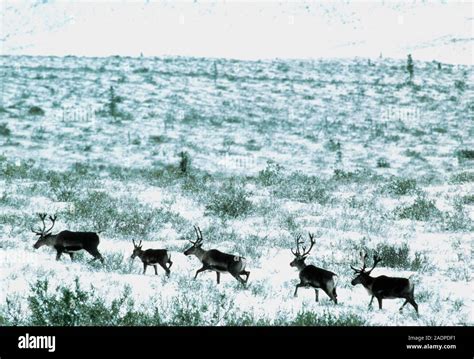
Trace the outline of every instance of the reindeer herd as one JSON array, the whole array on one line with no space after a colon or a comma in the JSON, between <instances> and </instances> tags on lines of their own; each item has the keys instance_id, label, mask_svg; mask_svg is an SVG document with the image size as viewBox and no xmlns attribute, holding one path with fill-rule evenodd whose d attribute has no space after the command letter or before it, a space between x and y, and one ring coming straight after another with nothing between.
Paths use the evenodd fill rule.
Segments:
<instances>
[{"instance_id":1,"label":"reindeer herd","mask_svg":"<svg viewBox=\"0 0 474 359\"><path fill-rule=\"evenodd\" d=\"M378 299L379 309L382 309L382 299L388 299L401 298L406 299L399 311L408 303L412 305L418 315L418 307L414 297L414 284L410 279L384 276L372 277L370 274L382 259L376 253L373 257L373 266L368 270L366 263L368 255L360 252L362 267L358 269L351 266L356 276L350 283L354 286L361 283L371 297L369 307L371 307L374 297ZM98 249L100 240L97 232L74 232L65 230L55 234L51 232L55 224L57 216L48 216L51 224L47 230L46 222L47 214L38 214L43 224L40 230L31 229L39 238L34 245L35 250L45 245L56 250L56 260L60 259L63 253L69 254L72 261L76 251L84 250L93 256L92 262L98 259L104 264L104 260ZM246 270L246 262L245 257L224 253L216 249L206 250L202 248L203 238L200 228L195 226L194 228L197 238L194 242L190 240L192 245L183 252L185 256L195 255L203 265L195 273L194 279L203 271L216 271L217 281L219 285L221 273L229 273L244 286L248 283L250 272ZM325 292L332 301L337 304L335 273L315 266L304 263L315 243L314 236L309 232L310 246L308 250L301 239L301 235L296 238L296 249L291 251L295 257L289 266L294 267L299 271L300 282L296 285L294 294L295 298L299 288L313 288L315 292L315 300L319 301L319 289ZM134 247L131 259L139 257L143 264L143 274L145 274L148 266L153 266L156 275L158 274L157 265L163 268L168 277L171 273L170 269L173 263L169 251L165 249L142 249L142 240L138 244L132 241ZM245 275L245 280L241 277Z\"/></svg>"}]
</instances>

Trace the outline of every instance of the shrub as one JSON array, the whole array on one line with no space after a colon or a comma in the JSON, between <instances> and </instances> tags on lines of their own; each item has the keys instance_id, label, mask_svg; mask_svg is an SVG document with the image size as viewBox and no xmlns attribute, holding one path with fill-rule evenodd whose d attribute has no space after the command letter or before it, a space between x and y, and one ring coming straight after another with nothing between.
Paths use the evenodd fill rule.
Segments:
<instances>
[{"instance_id":1,"label":"shrub","mask_svg":"<svg viewBox=\"0 0 474 359\"><path fill-rule=\"evenodd\" d=\"M457 157L459 162L461 162L465 160L473 160L474 158L474 150L462 149L463 150L459 150L455 153Z\"/></svg>"},{"instance_id":2,"label":"shrub","mask_svg":"<svg viewBox=\"0 0 474 359\"><path fill-rule=\"evenodd\" d=\"M399 196L411 194L415 192L416 192L417 188L416 180L412 179L399 178L395 178L388 184L383 188L383 190L393 195L397 195Z\"/></svg>"},{"instance_id":3,"label":"shrub","mask_svg":"<svg viewBox=\"0 0 474 359\"><path fill-rule=\"evenodd\" d=\"M465 183L474 182L474 172L461 172L459 173L453 174L450 179L450 182L454 184L460 184Z\"/></svg>"},{"instance_id":4,"label":"shrub","mask_svg":"<svg viewBox=\"0 0 474 359\"><path fill-rule=\"evenodd\" d=\"M179 156L180 156L179 168L182 174L185 175L189 173L191 164L191 159L190 155L186 152L180 152Z\"/></svg>"},{"instance_id":5,"label":"shrub","mask_svg":"<svg viewBox=\"0 0 474 359\"><path fill-rule=\"evenodd\" d=\"M268 160L266 168L260 171L257 178L258 182L259 182L264 186L271 186L276 184L280 182L281 181L283 176L282 171L282 167L278 164Z\"/></svg>"},{"instance_id":6,"label":"shrub","mask_svg":"<svg viewBox=\"0 0 474 359\"><path fill-rule=\"evenodd\" d=\"M41 108L37 106L31 106L28 111L28 115L37 116L43 116L45 113L45 111Z\"/></svg>"},{"instance_id":7,"label":"shrub","mask_svg":"<svg viewBox=\"0 0 474 359\"><path fill-rule=\"evenodd\" d=\"M6 123L2 123L1 125L0 123L0 136L9 137L11 135L11 131L8 127Z\"/></svg>"},{"instance_id":8,"label":"shrub","mask_svg":"<svg viewBox=\"0 0 474 359\"><path fill-rule=\"evenodd\" d=\"M464 207L464 198L456 198L454 205L454 211L450 212L443 212L443 225L445 230L452 231L465 231L467 232L474 231L474 224L468 212Z\"/></svg>"},{"instance_id":9,"label":"shrub","mask_svg":"<svg viewBox=\"0 0 474 359\"><path fill-rule=\"evenodd\" d=\"M474 205L474 194L470 194L472 195L466 195L461 198L461 200L462 204L469 205Z\"/></svg>"},{"instance_id":10,"label":"shrub","mask_svg":"<svg viewBox=\"0 0 474 359\"><path fill-rule=\"evenodd\" d=\"M246 215L252 210L252 203L248 198L250 194L245 189L241 184L237 184L235 181L231 180L222 185L218 191L210 194L211 198L206 206L206 211L221 217L228 217L235 218Z\"/></svg>"},{"instance_id":11,"label":"shrub","mask_svg":"<svg viewBox=\"0 0 474 359\"><path fill-rule=\"evenodd\" d=\"M145 315L134 310L134 302L130 296L131 292L129 287L125 287L124 291L119 298L112 300L111 304L106 304L104 300L95 294L95 289L93 286L87 291L80 287L78 278L76 277L72 288L65 286L60 286L53 292L49 291L49 285L48 280L37 280L31 287L31 293L28 299L28 307L30 312L29 325L41 325L66 326L89 325L114 326L129 325L148 325L152 322L159 325L161 321L158 313L151 317Z\"/></svg>"},{"instance_id":12,"label":"shrub","mask_svg":"<svg viewBox=\"0 0 474 359\"><path fill-rule=\"evenodd\" d=\"M413 260L410 257L410 253L409 246L405 243L400 246L393 246L385 243L377 244L376 251L377 253L382 259L381 265L393 268L415 270L421 270L427 265L427 261L425 256L418 252L415 253Z\"/></svg>"},{"instance_id":13,"label":"shrub","mask_svg":"<svg viewBox=\"0 0 474 359\"><path fill-rule=\"evenodd\" d=\"M432 201L422 197L418 197L412 205L405 207L397 209L399 218L404 219L409 219L421 221L427 221L435 217L438 217L441 213L435 205L434 201Z\"/></svg>"},{"instance_id":14,"label":"shrub","mask_svg":"<svg viewBox=\"0 0 474 359\"><path fill-rule=\"evenodd\" d=\"M380 168L390 168L390 164L387 159L383 158L379 158L377 161L377 167Z\"/></svg>"},{"instance_id":15,"label":"shrub","mask_svg":"<svg viewBox=\"0 0 474 359\"><path fill-rule=\"evenodd\" d=\"M278 324L294 326L360 326L364 325L366 321L358 315L354 313L346 313L336 316L333 314L326 311L322 314L317 314L313 312L303 310L298 312L295 318L291 319L288 321L286 320Z\"/></svg>"},{"instance_id":16,"label":"shrub","mask_svg":"<svg viewBox=\"0 0 474 359\"><path fill-rule=\"evenodd\" d=\"M278 186L274 191L277 196L287 198L305 203L312 203L316 202L320 204L328 203L329 197L327 189L327 185L316 176L309 176L299 172L294 172L283 181L280 182Z\"/></svg>"}]
</instances>

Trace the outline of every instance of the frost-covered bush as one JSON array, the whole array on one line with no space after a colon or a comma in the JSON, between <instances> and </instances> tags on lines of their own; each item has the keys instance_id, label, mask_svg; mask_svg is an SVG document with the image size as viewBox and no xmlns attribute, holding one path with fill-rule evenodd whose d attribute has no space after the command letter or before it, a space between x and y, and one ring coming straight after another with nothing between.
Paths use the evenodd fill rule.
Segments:
<instances>
[{"instance_id":1,"label":"frost-covered bush","mask_svg":"<svg viewBox=\"0 0 474 359\"><path fill-rule=\"evenodd\" d=\"M123 292L117 299L113 299L110 304L96 294L94 286L87 290L81 288L77 276L72 287L62 285L54 290L50 290L48 280L39 280L31 285L31 293L28 299L28 304L29 316L27 319L27 325L77 326L90 325L112 326L133 325L145 325L153 323L160 324L160 318L157 312L154 316L145 315L134 310L134 302L130 295L130 289L126 286Z\"/></svg>"},{"instance_id":2,"label":"frost-covered bush","mask_svg":"<svg viewBox=\"0 0 474 359\"><path fill-rule=\"evenodd\" d=\"M389 183L383 187L383 191L395 195L400 196L415 193L417 189L417 185L416 180L412 179L402 178L395 178Z\"/></svg>"},{"instance_id":3,"label":"frost-covered bush","mask_svg":"<svg viewBox=\"0 0 474 359\"><path fill-rule=\"evenodd\" d=\"M377 245L376 250L377 253L382 259L381 265L393 268L412 270L420 270L425 268L428 264L425 256L418 252L415 253L413 259L411 258L409 246L405 243L401 246L397 246L383 243Z\"/></svg>"},{"instance_id":4,"label":"frost-covered bush","mask_svg":"<svg viewBox=\"0 0 474 359\"><path fill-rule=\"evenodd\" d=\"M471 218L468 212L464 207L464 202L467 196L462 198L456 198L454 204L454 210L447 212L443 212L442 220L443 229L448 231L467 232L474 231L474 222Z\"/></svg>"},{"instance_id":5,"label":"frost-covered bush","mask_svg":"<svg viewBox=\"0 0 474 359\"><path fill-rule=\"evenodd\" d=\"M432 200L429 200L423 197L417 197L414 203L411 205L397 209L398 213L398 217L401 219L409 219L421 221L427 221L436 217L439 217L441 213Z\"/></svg>"},{"instance_id":6,"label":"frost-covered bush","mask_svg":"<svg viewBox=\"0 0 474 359\"><path fill-rule=\"evenodd\" d=\"M282 325L299 326L363 326L366 321L362 317L357 314L353 313L346 313L336 316L332 313L328 312L324 312L323 314L317 314L310 311L303 310L297 313L296 317L289 320L286 319L281 322L277 320L278 324Z\"/></svg>"},{"instance_id":7,"label":"frost-covered bush","mask_svg":"<svg viewBox=\"0 0 474 359\"><path fill-rule=\"evenodd\" d=\"M182 174L185 175L189 173L191 165L191 159L190 155L186 152L182 151L184 152L180 152L180 157L179 168Z\"/></svg>"},{"instance_id":8,"label":"frost-covered bush","mask_svg":"<svg viewBox=\"0 0 474 359\"><path fill-rule=\"evenodd\" d=\"M450 179L450 182L454 184L460 184L474 182L474 172L470 172L466 171L467 172L460 172L452 175Z\"/></svg>"},{"instance_id":9,"label":"frost-covered bush","mask_svg":"<svg viewBox=\"0 0 474 359\"><path fill-rule=\"evenodd\" d=\"M243 185L232 180L226 182L215 192L209 194L210 198L206 206L206 212L222 217L228 217L235 218L247 215L251 212L253 204L249 199L250 193L245 189Z\"/></svg>"},{"instance_id":10,"label":"frost-covered bush","mask_svg":"<svg viewBox=\"0 0 474 359\"><path fill-rule=\"evenodd\" d=\"M274 190L276 196L306 203L315 203L324 204L328 202L330 198L328 191L328 184L317 177L304 174L300 172L294 172L278 184Z\"/></svg>"},{"instance_id":11,"label":"frost-covered bush","mask_svg":"<svg viewBox=\"0 0 474 359\"><path fill-rule=\"evenodd\" d=\"M0 126L0 136L9 137L11 135L11 131L6 123L1 123Z\"/></svg>"},{"instance_id":12,"label":"frost-covered bush","mask_svg":"<svg viewBox=\"0 0 474 359\"><path fill-rule=\"evenodd\" d=\"M260 171L256 180L264 186L271 186L277 184L283 179L282 168L280 165L274 162L269 161L267 164L266 168Z\"/></svg>"}]
</instances>

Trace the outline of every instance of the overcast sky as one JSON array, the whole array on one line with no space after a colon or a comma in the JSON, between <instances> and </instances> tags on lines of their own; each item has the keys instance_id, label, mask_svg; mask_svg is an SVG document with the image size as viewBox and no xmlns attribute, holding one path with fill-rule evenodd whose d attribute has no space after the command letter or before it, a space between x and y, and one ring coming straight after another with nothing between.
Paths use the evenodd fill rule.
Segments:
<instances>
[{"instance_id":1,"label":"overcast sky","mask_svg":"<svg viewBox=\"0 0 474 359\"><path fill-rule=\"evenodd\" d=\"M158 2L146 1L10 1L0 0L1 6L0 50L4 54L58 55L108 56L113 55L147 56L180 55L250 59L276 58L365 57L377 57L382 53L384 57L405 58L409 52L417 59L456 63L473 64L474 11L472 2L422 1L353 1L326 2L276 1L162 1Z\"/></svg>"}]
</instances>

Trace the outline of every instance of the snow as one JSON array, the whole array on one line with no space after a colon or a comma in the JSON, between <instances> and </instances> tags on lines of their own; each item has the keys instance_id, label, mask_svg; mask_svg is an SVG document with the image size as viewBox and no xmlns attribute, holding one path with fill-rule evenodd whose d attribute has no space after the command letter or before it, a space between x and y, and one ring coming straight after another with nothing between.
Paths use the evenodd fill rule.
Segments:
<instances>
[{"instance_id":1,"label":"snow","mask_svg":"<svg viewBox=\"0 0 474 359\"><path fill-rule=\"evenodd\" d=\"M27 160L35 160L33 167L62 172L78 163L97 167L95 180L80 182L76 191L100 190L117 199L123 199L178 215L185 225L166 222L145 237L101 234L100 250L106 259L121 255L127 265L133 248L131 239L144 241L144 248L169 248L174 262L169 280L160 268L156 277L152 267L142 276L142 264L136 258L130 274L91 267L88 254L73 262L66 255L57 263L53 249L33 250L34 236L29 230L36 212L72 213L67 222L60 217L56 229L90 230L74 218L73 203L55 200L47 179L0 178L0 194L7 194L7 200L0 199L0 306L16 294L25 309L32 282L48 277L52 289L61 284L71 285L76 275L84 289L93 284L99 295L110 301L119 296L127 284L138 307L148 309L156 304L165 310L184 299L207 301L218 307L221 293L233 306L232 313L252 312L256 318L294 317L301 309L338 316L353 312L366 320L368 325L473 325L472 264L473 231L441 230L438 223L395 219L393 213L398 207L413 204L418 194L394 197L380 190L394 176L417 179L417 186L444 212L455 211L454 200L474 193L473 183L454 184L448 181L452 173L471 170L472 162L460 163L454 153L460 148L472 149L472 123L465 116L470 106L467 94L457 93L453 84L455 80L465 81L469 89L473 83L465 75L473 67L445 65L449 71L437 73L431 63L417 65L416 91L404 83L403 61L386 59L369 69L362 60L286 61L289 71L282 74L275 62L219 61L218 88L208 74L214 60L192 58L152 58L0 57L3 74L0 120L12 131L9 140L0 135L0 154L19 169ZM421 316L417 318L411 306L398 313L402 300L384 300L384 310L367 309L370 297L362 286L351 287L351 268L362 245L373 248L380 244L409 246L411 259L417 251L427 257L428 269L416 271L380 265L373 274L414 278ZM320 303L314 301L314 290L302 289L293 297L294 287L298 282L298 272L289 266L294 233L317 232L317 243L307 262L338 273L338 303L337 307L320 291ZM307 203L283 196L272 198L271 189L263 187L252 179L271 159L280 165L286 174L296 171L326 180L331 199L327 204ZM205 234L205 248L217 248L247 257L250 276L248 289L241 289L235 279L224 273L218 286L215 273L202 273L192 280L200 264L197 258L183 256L194 223L199 225ZM225 219L206 213L206 200L199 197L213 193L228 177L243 181L256 211L245 217ZM214 177L213 187L199 195L182 190L180 182L162 186L158 179L141 179L137 171L176 166L181 150L189 151L193 168ZM132 119L116 120L93 113L90 118L57 120L65 107L83 111L104 108L111 84L123 99L118 109L131 114ZM421 117L401 123L391 118L380 134L375 129L389 105L419 109ZM334 168L348 172L366 168L384 178L381 183L367 179L339 184L333 181ZM339 163L335 152L325 147L329 140L341 143L342 158ZM45 117L29 117L26 110L35 104L46 111ZM110 176L107 170L114 166L131 171L123 178ZM436 134L423 122L426 117L448 131ZM375 168L379 156L388 159L390 168ZM418 151L424 160L406 156L406 150ZM467 204L463 208L474 219L474 206ZM219 232L220 238L206 235L210 227ZM132 73L140 67L150 68L148 74ZM163 142L155 143L150 136L164 135ZM428 103L418 100L422 95L434 98ZM417 128L426 131L427 135L416 134ZM151 75L157 85L148 82ZM353 197L357 205L348 205ZM125 75L123 84L116 80ZM246 146L253 139L255 146Z\"/></svg>"}]
</instances>

